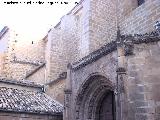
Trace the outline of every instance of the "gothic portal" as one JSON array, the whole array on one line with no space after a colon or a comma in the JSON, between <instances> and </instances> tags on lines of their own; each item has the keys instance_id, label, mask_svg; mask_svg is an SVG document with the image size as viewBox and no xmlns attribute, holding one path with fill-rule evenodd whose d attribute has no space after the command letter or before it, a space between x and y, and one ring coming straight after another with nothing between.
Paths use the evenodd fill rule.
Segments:
<instances>
[{"instance_id":1,"label":"gothic portal","mask_svg":"<svg viewBox=\"0 0 160 120\"><path fill-rule=\"evenodd\" d=\"M92 76L83 84L81 88L82 88L79 92L78 97L77 95L76 106L76 115L77 113L76 119L79 120L114 120L115 113L114 98L114 94L112 85L110 81L104 77L102 76Z\"/></svg>"}]
</instances>

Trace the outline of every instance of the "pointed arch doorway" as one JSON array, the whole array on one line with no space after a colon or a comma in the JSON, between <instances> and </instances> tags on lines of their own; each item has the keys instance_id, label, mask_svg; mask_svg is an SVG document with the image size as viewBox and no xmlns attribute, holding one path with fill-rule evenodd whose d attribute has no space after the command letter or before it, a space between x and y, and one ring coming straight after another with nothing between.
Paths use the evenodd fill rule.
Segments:
<instances>
[{"instance_id":1,"label":"pointed arch doorway","mask_svg":"<svg viewBox=\"0 0 160 120\"><path fill-rule=\"evenodd\" d=\"M115 120L115 108L114 99L114 95L112 91L108 91L108 92L103 95L105 96L102 96L100 100L96 109L96 120Z\"/></svg>"},{"instance_id":2,"label":"pointed arch doorway","mask_svg":"<svg viewBox=\"0 0 160 120\"><path fill-rule=\"evenodd\" d=\"M115 103L114 91L112 83L106 78L102 76L98 75L94 76L91 76L81 87L79 91L78 95L76 99L76 120L115 120Z\"/></svg>"}]
</instances>

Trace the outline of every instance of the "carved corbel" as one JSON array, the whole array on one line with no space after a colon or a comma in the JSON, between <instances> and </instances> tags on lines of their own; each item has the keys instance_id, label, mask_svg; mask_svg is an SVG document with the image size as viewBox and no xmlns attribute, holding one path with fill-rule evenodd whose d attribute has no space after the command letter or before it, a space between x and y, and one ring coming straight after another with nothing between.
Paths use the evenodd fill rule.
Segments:
<instances>
[{"instance_id":1,"label":"carved corbel","mask_svg":"<svg viewBox=\"0 0 160 120\"><path fill-rule=\"evenodd\" d=\"M124 45L124 49L125 53L124 52L125 56L134 55L133 50L134 50L134 46L133 39L134 39L132 35L129 35L125 36L123 41Z\"/></svg>"}]
</instances>

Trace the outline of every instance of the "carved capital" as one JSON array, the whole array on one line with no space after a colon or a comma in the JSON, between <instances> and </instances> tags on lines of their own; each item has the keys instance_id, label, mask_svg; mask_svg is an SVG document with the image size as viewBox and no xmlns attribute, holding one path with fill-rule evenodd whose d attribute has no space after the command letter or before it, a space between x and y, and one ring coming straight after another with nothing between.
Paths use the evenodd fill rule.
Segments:
<instances>
[{"instance_id":1,"label":"carved capital","mask_svg":"<svg viewBox=\"0 0 160 120\"><path fill-rule=\"evenodd\" d=\"M65 89L64 92L66 94L71 94L72 92L73 91L69 89Z\"/></svg>"},{"instance_id":2,"label":"carved capital","mask_svg":"<svg viewBox=\"0 0 160 120\"><path fill-rule=\"evenodd\" d=\"M118 67L120 68L117 68L116 72L118 73L116 74L126 74L126 69L122 67Z\"/></svg>"},{"instance_id":3,"label":"carved capital","mask_svg":"<svg viewBox=\"0 0 160 120\"><path fill-rule=\"evenodd\" d=\"M134 44L133 43L133 37L128 37L130 38L126 38L124 42L124 46L125 56L132 55L133 55Z\"/></svg>"}]
</instances>

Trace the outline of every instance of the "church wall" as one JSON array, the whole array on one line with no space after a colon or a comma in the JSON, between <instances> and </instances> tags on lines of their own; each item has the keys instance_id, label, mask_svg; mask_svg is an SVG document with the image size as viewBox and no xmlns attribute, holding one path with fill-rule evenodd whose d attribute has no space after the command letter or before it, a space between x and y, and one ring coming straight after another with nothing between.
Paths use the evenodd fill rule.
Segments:
<instances>
[{"instance_id":1,"label":"church wall","mask_svg":"<svg viewBox=\"0 0 160 120\"><path fill-rule=\"evenodd\" d=\"M46 70L45 66L41 68L37 71L27 78L28 80L41 84L45 84L46 82L45 74Z\"/></svg>"},{"instance_id":2,"label":"church wall","mask_svg":"<svg viewBox=\"0 0 160 120\"><path fill-rule=\"evenodd\" d=\"M46 54L48 50L50 56L46 58L47 62L46 68L47 72L47 80L49 81L57 79L60 73L66 72L67 68L67 64L77 60L79 59L79 49L78 44L80 37L79 39L78 30L78 24L75 16L71 14L72 15L66 15L62 18L61 19L61 24L56 28L52 28L48 35L48 49L46 50Z\"/></svg>"},{"instance_id":3,"label":"church wall","mask_svg":"<svg viewBox=\"0 0 160 120\"><path fill-rule=\"evenodd\" d=\"M90 10L89 27L89 52L93 52L95 50L99 48L105 44L116 39L117 23L116 8L116 1L110 0L92 0L90 4L91 10Z\"/></svg>"},{"instance_id":4,"label":"church wall","mask_svg":"<svg viewBox=\"0 0 160 120\"><path fill-rule=\"evenodd\" d=\"M26 73L31 71L35 69L36 67L37 66L33 64L36 63L44 62L44 43L41 39L41 41L33 41L33 45L31 40L23 40L21 36L13 32L9 37L8 39L9 39L8 43L9 45L8 49L6 53L5 66L4 70L6 75L6 77L16 79L18 80L26 78L25 77ZM42 74L44 74L43 72Z\"/></svg>"},{"instance_id":5,"label":"church wall","mask_svg":"<svg viewBox=\"0 0 160 120\"><path fill-rule=\"evenodd\" d=\"M156 43L152 43L146 44L134 45L134 55L130 56L127 57L127 66L128 84L129 92L128 90L129 96L129 111L133 110L131 111L133 112L129 112L130 120L140 120L145 119L152 120L156 120L160 119L160 96L159 98L160 93L159 88L160 90L160 78L159 74L160 68L160 59L159 61L160 55L160 42Z\"/></svg>"},{"instance_id":6,"label":"church wall","mask_svg":"<svg viewBox=\"0 0 160 120\"><path fill-rule=\"evenodd\" d=\"M5 54L4 53L0 53L0 62L1 60L0 65L0 76L4 76L4 70L5 58Z\"/></svg>"},{"instance_id":7,"label":"church wall","mask_svg":"<svg viewBox=\"0 0 160 120\"><path fill-rule=\"evenodd\" d=\"M33 114L19 113L5 112L1 112L0 115L0 120L62 120L62 117L57 115L58 116L54 115L56 116L49 115L47 115Z\"/></svg>"},{"instance_id":8,"label":"church wall","mask_svg":"<svg viewBox=\"0 0 160 120\"><path fill-rule=\"evenodd\" d=\"M9 36L9 32L7 32L0 40L0 62L1 60L0 65L0 76L4 76L4 72L5 58L8 47L8 42L9 38L8 40Z\"/></svg>"},{"instance_id":9,"label":"church wall","mask_svg":"<svg viewBox=\"0 0 160 120\"><path fill-rule=\"evenodd\" d=\"M87 78L93 74L96 74L101 75L105 77L110 80L113 84L113 86L115 85L116 81L116 76L117 60L117 51L116 51L114 52L113 52L99 59L99 60L92 63L75 71L72 71L71 77L72 81L72 106L73 110L72 112L76 111L75 110L75 100L78 94L78 90L81 88L82 84L84 84L85 81L86 83ZM77 114L73 114L75 115ZM74 117L76 116L72 116Z\"/></svg>"},{"instance_id":10,"label":"church wall","mask_svg":"<svg viewBox=\"0 0 160 120\"><path fill-rule=\"evenodd\" d=\"M145 3L138 7L137 4L137 0L119 0L118 5L119 5L118 10L118 22L121 30L123 34L136 34L150 32L154 30L154 25L156 22L156 21L160 20L160 1L158 0L145 0Z\"/></svg>"},{"instance_id":11,"label":"church wall","mask_svg":"<svg viewBox=\"0 0 160 120\"><path fill-rule=\"evenodd\" d=\"M47 86L46 91L45 93L51 97L55 100L59 102L63 105L64 103L64 93L65 79L61 80L62 79L59 80L54 83Z\"/></svg>"},{"instance_id":12,"label":"church wall","mask_svg":"<svg viewBox=\"0 0 160 120\"><path fill-rule=\"evenodd\" d=\"M76 15L73 15L73 12L72 14L63 16L61 19L61 21L60 25L55 28L52 28L50 32L48 34L48 38L45 54L46 52L46 80L47 82L54 81L55 81L53 84L49 85L46 91L46 93L54 99L58 101L63 104L64 100L64 92L65 80L56 81L60 74L67 71L67 64L70 63L71 63L79 59L79 46L78 46L81 32L80 34L78 28L80 28L79 23L81 18L79 18L79 13L76 13Z\"/></svg>"},{"instance_id":13,"label":"church wall","mask_svg":"<svg viewBox=\"0 0 160 120\"><path fill-rule=\"evenodd\" d=\"M47 50L49 50L48 52L50 53L49 60L48 58L46 67L47 71L47 80L48 82L57 78L58 78L59 74L63 72L64 72L65 68L64 66L67 64L66 61L67 60L63 58L65 57L63 52L64 48L64 44L63 43L62 38L61 34L62 35L60 30L52 29L48 35L48 41L50 45L50 48Z\"/></svg>"}]
</instances>

